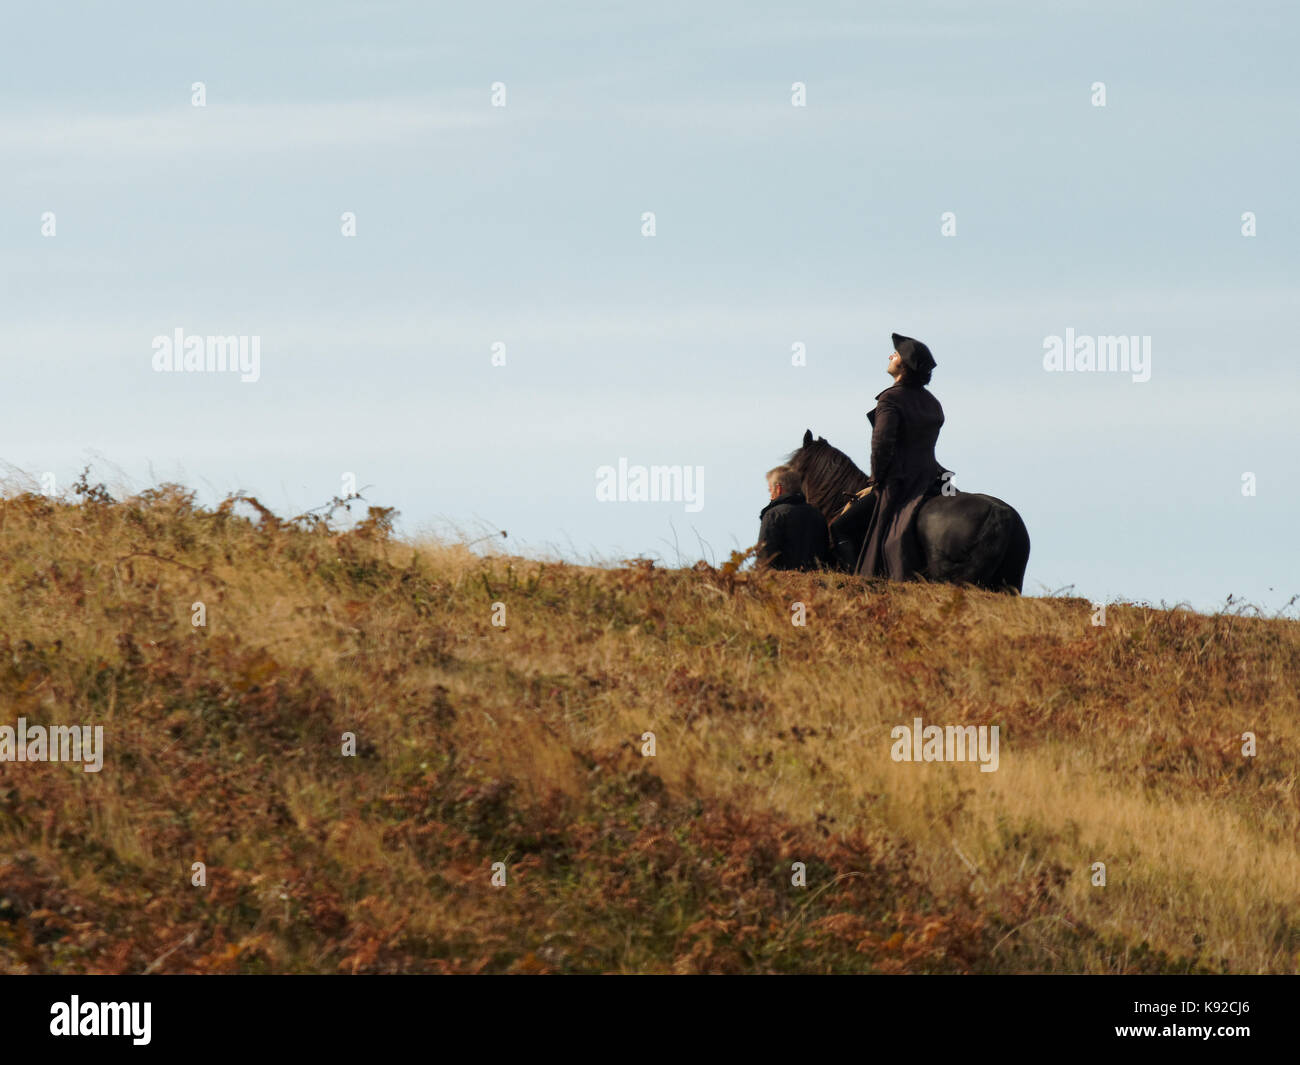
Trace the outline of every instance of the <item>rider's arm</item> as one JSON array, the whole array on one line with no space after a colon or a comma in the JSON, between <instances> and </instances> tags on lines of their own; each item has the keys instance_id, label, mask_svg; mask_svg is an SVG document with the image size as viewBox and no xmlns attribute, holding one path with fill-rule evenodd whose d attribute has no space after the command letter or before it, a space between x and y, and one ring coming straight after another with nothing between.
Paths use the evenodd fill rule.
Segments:
<instances>
[{"instance_id":1,"label":"rider's arm","mask_svg":"<svg viewBox=\"0 0 1300 1065\"><path fill-rule=\"evenodd\" d=\"M900 425L899 411L892 397L887 392L878 400L871 444L871 475L875 484L882 487L888 477L895 453Z\"/></svg>"}]
</instances>

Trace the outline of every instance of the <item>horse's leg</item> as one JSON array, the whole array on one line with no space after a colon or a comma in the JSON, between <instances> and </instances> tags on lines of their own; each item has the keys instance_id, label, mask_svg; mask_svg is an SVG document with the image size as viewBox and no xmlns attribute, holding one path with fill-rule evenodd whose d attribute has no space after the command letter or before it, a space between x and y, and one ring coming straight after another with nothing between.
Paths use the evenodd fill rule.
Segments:
<instances>
[{"instance_id":1,"label":"horse's leg","mask_svg":"<svg viewBox=\"0 0 1300 1065\"><path fill-rule=\"evenodd\" d=\"M842 572L852 572L855 567L860 550L875 509L876 497L874 492L853 502L848 509L831 523L830 528L835 569Z\"/></svg>"}]
</instances>

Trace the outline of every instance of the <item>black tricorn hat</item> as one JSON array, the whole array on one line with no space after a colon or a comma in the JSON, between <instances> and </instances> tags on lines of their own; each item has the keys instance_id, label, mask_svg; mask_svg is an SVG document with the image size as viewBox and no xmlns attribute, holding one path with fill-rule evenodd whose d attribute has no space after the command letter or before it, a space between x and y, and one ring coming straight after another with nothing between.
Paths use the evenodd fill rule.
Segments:
<instances>
[{"instance_id":1,"label":"black tricorn hat","mask_svg":"<svg viewBox=\"0 0 1300 1065\"><path fill-rule=\"evenodd\" d=\"M894 348L899 354L904 365L916 372L923 372L934 369L937 365L928 347L923 342L895 333L891 334Z\"/></svg>"}]
</instances>

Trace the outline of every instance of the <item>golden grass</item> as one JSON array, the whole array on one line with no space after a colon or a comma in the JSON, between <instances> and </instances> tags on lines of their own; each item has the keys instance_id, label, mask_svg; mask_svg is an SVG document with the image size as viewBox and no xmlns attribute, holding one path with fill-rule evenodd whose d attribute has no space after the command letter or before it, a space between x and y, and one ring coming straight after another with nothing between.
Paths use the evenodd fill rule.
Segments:
<instances>
[{"instance_id":1,"label":"golden grass","mask_svg":"<svg viewBox=\"0 0 1300 1065\"><path fill-rule=\"evenodd\" d=\"M944 586L888 586L828 575L657 569L641 561L610 569L477 554L462 544L393 541L381 510L354 531L196 507L185 491L170 485L119 503L86 492L79 505L15 493L0 501L0 723L104 724L108 754L99 775L61 764L0 764L0 968L7 972L462 971L1296 972L1300 968L1299 623L1112 604L1101 628L1084 600L1014 598ZM919 716L928 724L999 725L1001 766L892 762L890 728ZM507 887L491 886L492 863L506 863ZM207 863L207 886L191 885L191 864ZM1245 731L1258 735L1258 756L1240 754ZM791 885L792 863L806 863L807 887ZM190 624L194 602L206 604L207 626ZM341 756L345 732L356 734L357 757ZM656 757L641 757L644 732L655 733ZM1106 863L1106 887L1090 883L1096 861ZM791 624L793 602L806 605L806 626ZM506 604L506 627L492 625L494 603Z\"/></svg>"}]
</instances>

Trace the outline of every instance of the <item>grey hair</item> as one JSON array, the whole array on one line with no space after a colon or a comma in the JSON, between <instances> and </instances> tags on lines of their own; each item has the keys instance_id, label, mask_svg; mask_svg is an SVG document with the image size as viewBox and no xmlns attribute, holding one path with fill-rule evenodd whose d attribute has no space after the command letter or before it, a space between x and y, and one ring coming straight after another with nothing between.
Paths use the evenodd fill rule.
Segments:
<instances>
[{"instance_id":1,"label":"grey hair","mask_svg":"<svg viewBox=\"0 0 1300 1065\"><path fill-rule=\"evenodd\" d=\"M769 470L766 476L769 486L774 482L781 486L783 494L797 493L802 491L802 477L792 466L782 465Z\"/></svg>"}]
</instances>

